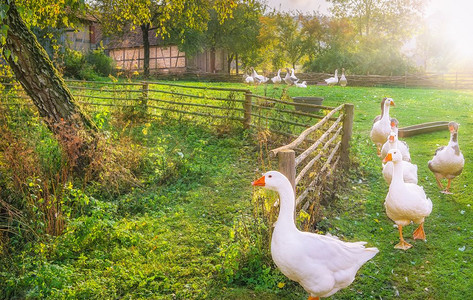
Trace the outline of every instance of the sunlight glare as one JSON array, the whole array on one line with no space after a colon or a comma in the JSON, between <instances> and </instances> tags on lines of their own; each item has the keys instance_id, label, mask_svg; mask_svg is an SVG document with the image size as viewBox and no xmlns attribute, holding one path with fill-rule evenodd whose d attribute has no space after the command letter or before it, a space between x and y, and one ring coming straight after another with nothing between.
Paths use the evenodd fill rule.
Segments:
<instances>
[{"instance_id":1,"label":"sunlight glare","mask_svg":"<svg viewBox=\"0 0 473 300\"><path fill-rule=\"evenodd\" d=\"M453 51L456 55L458 60L469 60L473 59L473 35L471 31L473 27L473 1L469 0L454 0L450 1L440 0L432 0L432 12L442 16L445 23L441 26L445 27L440 30L446 34L445 40L453 42L451 46Z\"/></svg>"}]
</instances>

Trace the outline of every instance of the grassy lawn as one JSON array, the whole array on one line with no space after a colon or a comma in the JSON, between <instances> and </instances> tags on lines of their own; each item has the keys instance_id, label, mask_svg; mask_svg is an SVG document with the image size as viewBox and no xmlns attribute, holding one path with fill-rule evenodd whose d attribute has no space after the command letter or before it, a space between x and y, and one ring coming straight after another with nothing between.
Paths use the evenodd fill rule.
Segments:
<instances>
[{"instance_id":1,"label":"grassy lawn","mask_svg":"<svg viewBox=\"0 0 473 300\"><path fill-rule=\"evenodd\" d=\"M156 119L131 129L152 152L166 158L172 165L155 164L144 185L125 195L110 199L91 196L86 213L71 220L64 235L36 244L24 246L2 258L0 272L0 298L103 299L307 299L307 294L297 285L290 282L276 270L269 260L269 249L258 244L257 231L248 233L254 229L265 230L264 224L256 226L252 214L252 188L250 183L259 173L258 144L251 136L238 130L220 134L213 128L185 123ZM325 97L324 105L335 106L348 102L355 104L355 118L352 154L355 167L347 176L348 185L328 207L326 218L318 224L318 229L351 241L363 240L380 249L380 253L362 268L353 284L330 299L464 299L466 295L473 295L473 227L471 187L473 183L472 166L473 141L469 138L473 133L473 92L393 88L348 88L311 86L307 89L289 88L289 96L309 95ZM437 132L404 139L410 146L412 162L419 166L419 182L435 205L425 224L427 243L410 239L414 226L405 227L406 240L415 246L404 252L393 248L398 241L398 232L386 215L383 206L388 187L382 178L381 163L369 138L373 117L380 113L380 101L385 96L394 98L396 105L389 113L400 121L400 127L433 121L456 121L460 124L459 143L466 160L465 170L452 184L453 195L441 194L427 165L437 147L448 143L449 131ZM278 97L283 88L249 87L257 94ZM222 84L211 86L244 87L240 84ZM246 256L237 251L238 247L246 248ZM246 242L257 247L242 247Z\"/></svg>"}]
</instances>

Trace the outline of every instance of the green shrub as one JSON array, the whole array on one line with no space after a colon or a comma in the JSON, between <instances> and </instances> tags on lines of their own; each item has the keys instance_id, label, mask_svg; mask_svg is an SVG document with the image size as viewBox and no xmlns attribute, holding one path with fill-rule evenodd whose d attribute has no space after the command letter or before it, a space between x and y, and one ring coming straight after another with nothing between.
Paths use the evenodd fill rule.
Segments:
<instances>
[{"instance_id":1,"label":"green shrub","mask_svg":"<svg viewBox=\"0 0 473 300\"><path fill-rule=\"evenodd\" d=\"M87 62L91 65L94 71L101 76L108 76L113 73L114 67L114 60L110 57L104 53L103 49L99 49L88 52L85 57Z\"/></svg>"},{"instance_id":2,"label":"green shrub","mask_svg":"<svg viewBox=\"0 0 473 300\"><path fill-rule=\"evenodd\" d=\"M78 79L81 79L91 81L98 81L100 78L100 76L96 73L91 65L87 64L85 64L81 70L80 70Z\"/></svg>"},{"instance_id":3,"label":"green shrub","mask_svg":"<svg viewBox=\"0 0 473 300\"><path fill-rule=\"evenodd\" d=\"M68 48L66 48L64 55L64 75L68 77L79 78L80 78L80 75L81 71L84 67L85 63L85 59L82 53Z\"/></svg>"},{"instance_id":4,"label":"green shrub","mask_svg":"<svg viewBox=\"0 0 473 300\"><path fill-rule=\"evenodd\" d=\"M97 74L96 69L102 70L100 69L104 67L99 68L89 63L90 57L89 59L90 54L85 55L81 52L66 48L64 56L64 76L78 79L82 79L91 81L98 80L100 76ZM98 59L92 59L93 63L97 63ZM108 72L105 76L109 76Z\"/></svg>"}]
</instances>

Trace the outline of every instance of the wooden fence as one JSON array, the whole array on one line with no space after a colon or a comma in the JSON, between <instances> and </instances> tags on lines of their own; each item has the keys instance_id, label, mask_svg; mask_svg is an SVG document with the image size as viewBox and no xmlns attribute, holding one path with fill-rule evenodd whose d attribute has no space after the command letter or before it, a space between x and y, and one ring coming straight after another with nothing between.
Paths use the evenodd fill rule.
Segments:
<instances>
[{"instance_id":1,"label":"wooden fence","mask_svg":"<svg viewBox=\"0 0 473 300\"><path fill-rule=\"evenodd\" d=\"M327 115L316 124L302 132L295 140L288 144L270 151L270 156L278 156L279 166L279 170L288 177L293 186L296 197L296 206L298 210L308 211L310 215L313 215L315 207L314 206L320 198L320 195L328 185L327 183L333 180L332 176L338 165L348 168L349 163L349 143L351 138L354 113L354 106L351 104L344 104L332 109ZM316 138L311 140L310 136L315 134ZM335 114L339 114L337 118L332 118Z\"/></svg>"},{"instance_id":2,"label":"wooden fence","mask_svg":"<svg viewBox=\"0 0 473 300\"><path fill-rule=\"evenodd\" d=\"M132 112L139 111L153 117L174 117L183 120L219 124L241 123L244 128L265 128L275 133L291 138L297 137L300 133L324 117L324 112L332 110L332 107L293 102L291 98L286 95L279 99L253 94L251 90L245 89L210 86L208 84L192 85L157 82L137 82L133 83L119 82L92 82L72 80L67 80L67 84L77 102L83 105L85 109L93 113L99 106L108 111ZM5 88L0 103L6 106L32 105L32 102L16 82L5 82L1 85ZM302 111L301 108L323 110L319 112L310 112Z\"/></svg>"},{"instance_id":3,"label":"wooden fence","mask_svg":"<svg viewBox=\"0 0 473 300\"><path fill-rule=\"evenodd\" d=\"M254 94L250 90L221 87L214 87L157 82L119 83L88 82L71 80L67 83L76 100L95 117L107 111L111 113L143 113L152 117L171 118L196 122L203 122L216 125L239 125L246 129L268 130L286 140L293 139L291 143L270 151L269 156L278 156L280 169L292 182L297 192L297 204L299 209L309 210L313 201L322 190L324 183L338 166L347 166L349 159L349 149L353 120L353 105L345 104L335 107L294 102L287 94L278 99ZM3 91L0 103L13 114L19 112L18 106L32 105L31 101L16 82L3 83Z\"/></svg>"}]
</instances>

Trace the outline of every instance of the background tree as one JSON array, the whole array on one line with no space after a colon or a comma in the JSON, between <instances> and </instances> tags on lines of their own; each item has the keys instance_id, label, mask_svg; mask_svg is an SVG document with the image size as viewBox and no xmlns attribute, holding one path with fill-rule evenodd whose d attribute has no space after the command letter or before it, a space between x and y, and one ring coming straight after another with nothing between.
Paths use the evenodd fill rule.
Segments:
<instances>
[{"instance_id":1,"label":"background tree","mask_svg":"<svg viewBox=\"0 0 473 300\"><path fill-rule=\"evenodd\" d=\"M277 47L280 42L277 38L277 29L278 31L277 21L275 17L275 12L270 12L260 17L260 21L261 27L257 39L258 43L258 47L257 51L252 53L241 60L244 65L248 67L261 65L265 69L271 69L275 67L282 66L284 62L283 56L277 51Z\"/></svg>"},{"instance_id":2,"label":"background tree","mask_svg":"<svg viewBox=\"0 0 473 300\"><path fill-rule=\"evenodd\" d=\"M326 35L326 28L325 24L327 18L320 15L301 15L300 20L302 28L301 29L304 41L307 56L309 61L313 61L317 55L321 54L325 47L324 39Z\"/></svg>"},{"instance_id":3,"label":"background tree","mask_svg":"<svg viewBox=\"0 0 473 300\"><path fill-rule=\"evenodd\" d=\"M276 20L278 28L277 35L276 35L279 42L277 47L279 51L283 56L285 61L290 63L291 67L296 69L296 64L303 58L306 52L306 45L304 41L303 33L301 29L300 22L302 19L301 15L294 16L288 13L278 13L276 16Z\"/></svg>"},{"instance_id":4,"label":"background tree","mask_svg":"<svg viewBox=\"0 0 473 300\"><path fill-rule=\"evenodd\" d=\"M390 0L330 0L327 1L333 4L331 11L335 17L349 17L353 19L356 25L357 30L360 36L369 35L373 32L373 28L376 23L382 20L382 7L384 3Z\"/></svg>"},{"instance_id":5,"label":"background tree","mask_svg":"<svg viewBox=\"0 0 473 300\"><path fill-rule=\"evenodd\" d=\"M349 65L352 72L390 75L391 74L404 74L412 65L403 51L404 46L420 28L423 9L426 2L425 0L401 0L397 1L383 0L327 0L334 5L331 10L334 20L348 20L352 25L355 35L349 44L338 49L338 53L342 53L342 57L328 56L329 51L317 60L331 61L343 59L345 68ZM312 70L316 65L316 59L310 64ZM330 46L330 50L337 47Z\"/></svg>"},{"instance_id":6,"label":"background tree","mask_svg":"<svg viewBox=\"0 0 473 300\"><path fill-rule=\"evenodd\" d=\"M306 70L317 72L327 72L332 73L336 68L355 69L358 63L354 58L354 53L358 50L357 43L354 42L356 33L353 24L346 18L337 18L319 17L318 21L317 32L315 30L316 38L320 38L316 48L312 49L310 43L307 47L310 51L309 61L305 65ZM303 29L307 34L306 38L309 42L315 40L312 36L311 31L304 26ZM309 26L316 21L311 21L311 23L306 22Z\"/></svg>"},{"instance_id":7,"label":"background tree","mask_svg":"<svg viewBox=\"0 0 473 300\"><path fill-rule=\"evenodd\" d=\"M258 37L261 27L259 19L262 14L262 6L259 1L251 0L246 0L238 2L230 17L222 23L220 22L216 11L211 11L211 18L208 24L208 28L205 34L205 39L207 46L211 48L211 53L215 53L215 49L218 48L226 50L228 54L227 59L229 73L231 64L235 59L238 74L238 62L239 58L245 61L247 57L251 57L258 51Z\"/></svg>"}]
</instances>

